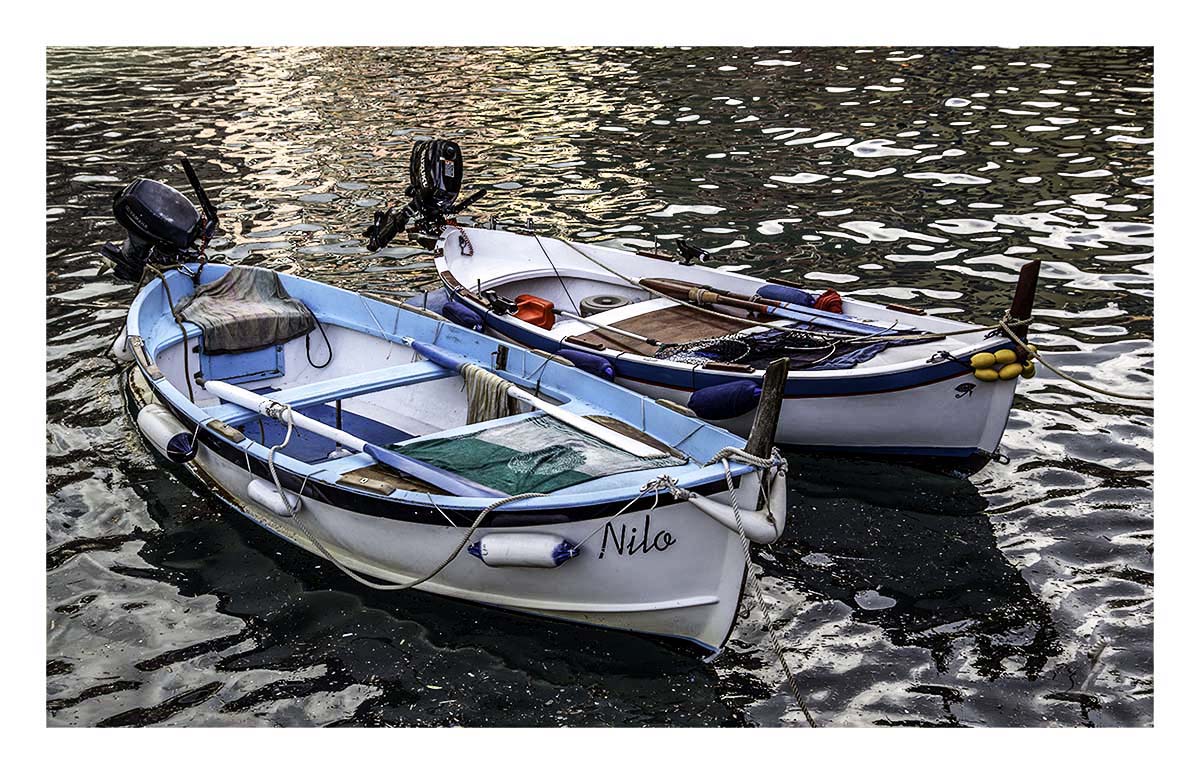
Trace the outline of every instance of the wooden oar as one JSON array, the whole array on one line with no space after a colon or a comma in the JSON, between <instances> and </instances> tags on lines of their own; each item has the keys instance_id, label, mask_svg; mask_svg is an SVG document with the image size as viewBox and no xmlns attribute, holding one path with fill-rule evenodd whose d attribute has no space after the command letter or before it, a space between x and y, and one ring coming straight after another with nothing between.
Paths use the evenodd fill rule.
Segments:
<instances>
[{"instance_id":1,"label":"wooden oar","mask_svg":"<svg viewBox=\"0 0 1200 774\"><path fill-rule=\"evenodd\" d=\"M575 320L589 326L614 333L655 347L660 347L664 345L664 342L625 330L611 325L604 324L566 310L555 308L554 312L569 319Z\"/></svg>"},{"instance_id":2,"label":"wooden oar","mask_svg":"<svg viewBox=\"0 0 1200 774\"><path fill-rule=\"evenodd\" d=\"M428 483L453 495L469 497L505 497L506 493L476 483L454 473L390 450L369 443L340 429L328 425L292 410L292 423L297 427L329 439L344 446L367 454L377 462L412 477ZM254 411L277 421L282 405L266 396L217 380L203 380L201 385L205 390L221 399Z\"/></svg>"},{"instance_id":3,"label":"wooden oar","mask_svg":"<svg viewBox=\"0 0 1200 774\"><path fill-rule=\"evenodd\" d=\"M658 458L669 456L667 452L659 450L538 398L513 384L506 390L509 396L538 409L572 427L618 448L643 458ZM403 337L401 341L429 360L445 368L458 372L468 363L487 368L478 363L437 346L416 341L409 337Z\"/></svg>"},{"instance_id":4,"label":"wooden oar","mask_svg":"<svg viewBox=\"0 0 1200 774\"><path fill-rule=\"evenodd\" d=\"M770 299L756 298L724 290L718 290L682 280L659 278L643 278L638 282L645 287L666 295L704 305L718 304L742 309L759 314L775 316L824 326L851 333L867 335L883 335L896 333L898 329L881 327L848 319L843 315L807 307L803 307Z\"/></svg>"}]
</instances>

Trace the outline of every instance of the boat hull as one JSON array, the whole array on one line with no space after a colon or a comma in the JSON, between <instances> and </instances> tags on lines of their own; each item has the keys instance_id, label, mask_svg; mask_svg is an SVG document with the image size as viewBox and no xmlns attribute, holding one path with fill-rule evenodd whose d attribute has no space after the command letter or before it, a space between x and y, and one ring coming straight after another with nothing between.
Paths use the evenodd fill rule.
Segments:
<instances>
[{"instance_id":1,"label":"boat hull","mask_svg":"<svg viewBox=\"0 0 1200 774\"><path fill-rule=\"evenodd\" d=\"M677 302L655 298L637 277L698 288L719 288L749 299L768 281L730 271L661 260L605 246L576 244L503 230L463 229L469 240L443 238L435 259L443 289L415 296L409 301L439 312L449 297L470 308L492 335L548 352L579 351L608 359L618 383L655 398L666 398L685 406L697 390L747 378L761 385L763 370L734 363L685 364L656 358L657 341L693 340L726 335L736 329L715 318L704 322L680 313L655 322L653 317ZM845 368L792 370L787 381L775 441L795 448L937 461L956 471L972 472L996 456L1015 394L1017 380L978 381L968 363L975 354L1015 348L1013 341L979 326L924 314L918 310L848 297L842 300L849 320L874 320L879 327L925 331L935 338L892 348L867 361ZM486 294L493 291L506 298L530 293L562 310L575 308L587 295L619 295L626 304L586 316L568 315L548 329L488 304ZM750 425L752 413L730 419L708 420L719 427L743 434ZM716 303L709 307L725 317L746 315L745 310ZM745 327L775 322L746 319ZM622 329L636 334L621 339Z\"/></svg>"},{"instance_id":2,"label":"boat hull","mask_svg":"<svg viewBox=\"0 0 1200 774\"><path fill-rule=\"evenodd\" d=\"M956 361L941 361L903 372L833 378L794 376L788 379L775 442L798 449L904 458L959 472L976 472L997 454L1015 396L1017 380L983 382L975 379L970 369ZM651 397L686 405L696 389L750 377L698 369L680 370L617 358L613 364L617 383ZM534 334L479 306L486 332L522 345L554 352L564 348L555 338ZM754 417L752 412L713 424L744 436ZM1005 338L983 352L1012 346ZM463 303L473 303L471 298L459 297Z\"/></svg>"},{"instance_id":3,"label":"boat hull","mask_svg":"<svg viewBox=\"0 0 1200 774\"><path fill-rule=\"evenodd\" d=\"M617 518L574 519L528 527L480 527L471 542L489 534L551 533L581 547L580 555L555 568L493 567L464 551L418 590L522 613L689 642L710 653L722 649L737 615L746 570L739 537L688 503L665 499L658 508L634 506ZM213 445L200 444L194 460L181 466L191 472L205 490L213 493L251 521L310 553L326 558L316 541L343 566L383 583L404 583L422 576L456 548L463 533L463 528L353 511L301 493L297 517L279 517L247 495L252 482L270 483ZM129 406L135 415L148 402L160 402L136 369L130 370L128 386Z\"/></svg>"}]
</instances>

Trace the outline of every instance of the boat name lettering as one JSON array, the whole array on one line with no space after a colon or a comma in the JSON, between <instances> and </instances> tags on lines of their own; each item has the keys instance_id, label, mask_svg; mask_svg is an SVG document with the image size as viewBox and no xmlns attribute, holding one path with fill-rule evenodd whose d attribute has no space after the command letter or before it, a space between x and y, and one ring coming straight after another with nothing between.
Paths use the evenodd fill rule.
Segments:
<instances>
[{"instance_id":1,"label":"boat name lettering","mask_svg":"<svg viewBox=\"0 0 1200 774\"><path fill-rule=\"evenodd\" d=\"M620 555L646 554L652 551L665 551L677 542L669 531L659 530L651 537L651 516L646 514L639 535L639 527L622 524L618 531L611 521L605 525L602 543L598 558L603 558L610 545Z\"/></svg>"}]
</instances>

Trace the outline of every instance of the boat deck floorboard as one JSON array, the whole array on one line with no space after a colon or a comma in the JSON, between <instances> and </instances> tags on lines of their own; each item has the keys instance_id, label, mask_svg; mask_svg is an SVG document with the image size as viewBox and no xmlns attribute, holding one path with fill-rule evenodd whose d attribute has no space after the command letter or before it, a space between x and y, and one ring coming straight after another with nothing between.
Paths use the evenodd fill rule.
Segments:
<instances>
[{"instance_id":1,"label":"boat deck floorboard","mask_svg":"<svg viewBox=\"0 0 1200 774\"><path fill-rule=\"evenodd\" d=\"M759 325L756 321L748 320L744 323L738 323L725 317L689 307L677 305L644 313L611 324L629 332L668 343L680 343L729 334ZM657 347L638 340L608 331L597 329L575 338L587 342L642 355L653 356L657 351Z\"/></svg>"}]
</instances>

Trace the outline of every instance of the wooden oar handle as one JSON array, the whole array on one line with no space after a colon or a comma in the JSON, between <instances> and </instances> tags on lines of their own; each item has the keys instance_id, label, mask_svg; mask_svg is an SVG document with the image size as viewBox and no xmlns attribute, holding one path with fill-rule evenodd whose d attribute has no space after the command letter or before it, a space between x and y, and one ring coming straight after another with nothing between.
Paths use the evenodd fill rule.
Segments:
<instances>
[{"instance_id":1,"label":"wooden oar handle","mask_svg":"<svg viewBox=\"0 0 1200 774\"><path fill-rule=\"evenodd\" d=\"M748 298L724 292L718 292L696 284L682 281L662 279L644 279L640 281L645 287L670 296L687 300L698 305L714 305L718 304L742 309L760 314L770 314L770 307L766 304L749 300Z\"/></svg>"}]
</instances>

